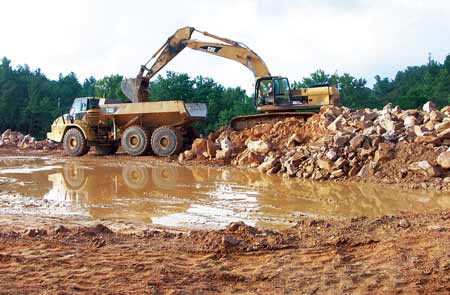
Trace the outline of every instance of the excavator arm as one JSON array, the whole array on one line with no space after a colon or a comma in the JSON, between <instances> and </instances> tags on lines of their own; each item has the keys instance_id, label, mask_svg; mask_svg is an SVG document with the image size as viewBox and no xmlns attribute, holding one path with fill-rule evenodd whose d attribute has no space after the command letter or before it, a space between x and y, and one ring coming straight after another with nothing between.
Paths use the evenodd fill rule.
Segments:
<instances>
[{"instance_id":1,"label":"excavator arm","mask_svg":"<svg viewBox=\"0 0 450 295\"><path fill-rule=\"evenodd\" d=\"M241 43L205 32L199 31L192 27L186 27L178 30L165 42L141 68L136 78L122 80L122 92L133 102L145 102L148 98L148 88L150 80L155 75L177 55L186 47L203 52L233 60L240 63L248 68L256 78L271 76L269 71L263 60L254 52L249 48ZM195 31L214 39L224 43L206 42L195 40L191 40L192 35ZM147 67L148 64L156 58L151 67Z\"/></svg>"}]
</instances>

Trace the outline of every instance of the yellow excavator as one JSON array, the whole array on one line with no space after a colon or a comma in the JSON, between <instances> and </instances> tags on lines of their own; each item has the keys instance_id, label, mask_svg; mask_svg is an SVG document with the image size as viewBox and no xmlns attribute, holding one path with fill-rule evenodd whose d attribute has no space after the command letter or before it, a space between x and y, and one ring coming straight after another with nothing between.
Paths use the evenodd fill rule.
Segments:
<instances>
[{"instance_id":1,"label":"yellow excavator","mask_svg":"<svg viewBox=\"0 0 450 295\"><path fill-rule=\"evenodd\" d=\"M272 121L294 116L306 118L314 114L322 105L338 104L340 99L339 93L336 87L325 84L312 85L308 88L291 90L288 78L277 76L272 76L267 66L258 54L242 43L201 31L191 27L185 27L176 31L153 55L141 68L136 78L124 79L121 85L123 93L133 102L146 102L149 96L148 87L151 79L178 54L186 47L203 52L233 60L242 64L252 72L255 78L254 102L257 111L261 112L260 114L234 117L230 122L230 126L237 131L245 129L266 121ZM195 31L220 42L211 42L194 40L190 38ZM147 66L155 57L156 59L150 67Z\"/></svg>"}]
</instances>

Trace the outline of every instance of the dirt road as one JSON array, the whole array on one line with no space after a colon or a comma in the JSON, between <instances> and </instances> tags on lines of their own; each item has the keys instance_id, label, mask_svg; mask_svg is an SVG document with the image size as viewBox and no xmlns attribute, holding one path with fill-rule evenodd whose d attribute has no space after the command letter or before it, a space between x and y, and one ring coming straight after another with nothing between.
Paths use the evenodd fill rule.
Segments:
<instances>
[{"instance_id":1,"label":"dirt road","mask_svg":"<svg viewBox=\"0 0 450 295\"><path fill-rule=\"evenodd\" d=\"M301 218L294 227L280 232L261 230L238 223L231 224L223 231L180 231L135 227L129 224L125 227L110 226L113 231L103 225L91 226L68 220L64 227L60 225L63 220L30 217L2 216L0 222L0 294L215 294L219 293L232 294L450 294L450 211L432 214L393 216L386 216L372 219L360 218L341 220Z\"/></svg>"}]
</instances>

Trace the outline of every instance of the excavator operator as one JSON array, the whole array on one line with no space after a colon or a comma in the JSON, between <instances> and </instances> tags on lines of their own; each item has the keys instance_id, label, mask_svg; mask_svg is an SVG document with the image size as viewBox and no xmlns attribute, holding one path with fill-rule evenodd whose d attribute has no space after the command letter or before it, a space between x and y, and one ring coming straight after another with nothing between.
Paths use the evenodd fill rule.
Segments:
<instances>
[{"instance_id":1,"label":"excavator operator","mask_svg":"<svg viewBox=\"0 0 450 295\"><path fill-rule=\"evenodd\" d=\"M273 104L274 99L273 92L273 85L271 80L266 80L268 81L261 81L260 85L259 86L259 104L262 105Z\"/></svg>"}]
</instances>

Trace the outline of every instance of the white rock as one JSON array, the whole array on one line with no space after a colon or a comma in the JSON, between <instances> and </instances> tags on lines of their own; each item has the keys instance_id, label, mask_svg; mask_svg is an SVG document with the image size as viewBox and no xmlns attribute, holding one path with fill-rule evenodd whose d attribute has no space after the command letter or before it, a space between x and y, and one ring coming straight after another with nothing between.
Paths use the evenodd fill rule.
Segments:
<instances>
[{"instance_id":1,"label":"white rock","mask_svg":"<svg viewBox=\"0 0 450 295\"><path fill-rule=\"evenodd\" d=\"M329 160L334 161L337 157L337 153L334 151L331 150L327 152L326 155L326 156Z\"/></svg>"},{"instance_id":2,"label":"white rock","mask_svg":"<svg viewBox=\"0 0 450 295\"><path fill-rule=\"evenodd\" d=\"M412 127L418 124L418 123L417 119L413 116L407 116L406 118L405 116L404 122L404 126L407 127Z\"/></svg>"},{"instance_id":3,"label":"white rock","mask_svg":"<svg viewBox=\"0 0 450 295\"><path fill-rule=\"evenodd\" d=\"M442 167L447 169L450 168L450 152L448 151L447 151L440 154L439 155L436 160L438 164Z\"/></svg>"},{"instance_id":4,"label":"white rock","mask_svg":"<svg viewBox=\"0 0 450 295\"><path fill-rule=\"evenodd\" d=\"M220 141L221 150L225 151L225 152L230 150L232 147L232 143L229 138L224 138L224 139Z\"/></svg>"},{"instance_id":5,"label":"white rock","mask_svg":"<svg viewBox=\"0 0 450 295\"><path fill-rule=\"evenodd\" d=\"M250 141L247 143L247 147L249 151L256 153L266 154L271 150L271 146L269 143L262 140L258 140L256 141Z\"/></svg>"},{"instance_id":6,"label":"white rock","mask_svg":"<svg viewBox=\"0 0 450 295\"><path fill-rule=\"evenodd\" d=\"M430 101L429 101L425 103L422 108L424 112L430 113L435 110L436 110L436 106Z\"/></svg>"}]
</instances>

